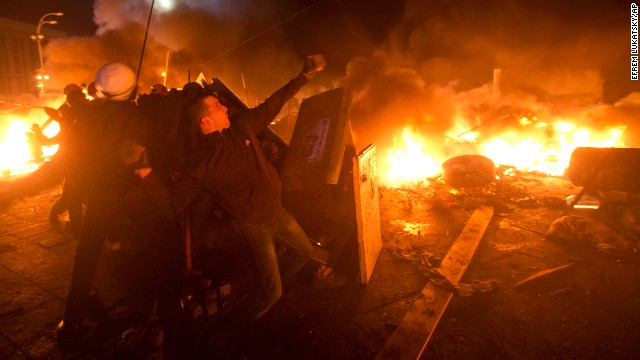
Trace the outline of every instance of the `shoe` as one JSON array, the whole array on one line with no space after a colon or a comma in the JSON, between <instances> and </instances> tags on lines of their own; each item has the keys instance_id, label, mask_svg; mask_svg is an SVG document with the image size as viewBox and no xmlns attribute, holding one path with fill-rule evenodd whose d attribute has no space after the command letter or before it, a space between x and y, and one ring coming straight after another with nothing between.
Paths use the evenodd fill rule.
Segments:
<instances>
[{"instance_id":1,"label":"shoe","mask_svg":"<svg viewBox=\"0 0 640 360\"><path fill-rule=\"evenodd\" d=\"M314 278L313 283L313 287L322 289L323 288L338 288L342 287L346 285L348 281L346 276L332 271L329 275L325 276L318 275L317 272Z\"/></svg>"},{"instance_id":2,"label":"shoe","mask_svg":"<svg viewBox=\"0 0 640 360\"><path fill-rule=\"evenodd\" d=\"M55 225L59 225L60 217L60 215L64 213L66 210L64 206L60 200L59 200L54 203L54 204L50 210L48 216L50 224Z\"/></svg>"},{"instance_id":3,"label":"shoe","mask_svg":"<svg viewBox=\"0 0 640 360\"><path fill-rule=\"evenodd\" d=\"M73 326L65 324L64 321L60 321L57 326L56 333L57 343L61 350L66 351L81 347L89 341L93 339L98 327L98 323L86 323L82 325L77 325Z\"/></svg>"},{"instance_id":4,"label":"shoe","mask_svg":"<svg viewBox=\"0 0 640 360\"><path fill-rule=\"evenodd\" d=\"M60 321L57 326L56 332L56 336L59 347L66 350L71 348L77 344L80 340L80 332L79 327L65 325L64 321Z\"/></svg>"}]
</instances>

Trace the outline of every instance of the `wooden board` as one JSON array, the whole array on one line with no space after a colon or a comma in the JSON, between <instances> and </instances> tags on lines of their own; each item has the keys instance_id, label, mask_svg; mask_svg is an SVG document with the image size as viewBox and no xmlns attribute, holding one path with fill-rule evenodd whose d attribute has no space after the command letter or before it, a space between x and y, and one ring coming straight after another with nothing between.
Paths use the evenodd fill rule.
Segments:
<instances>
[{"instance_id":1,"label":"wooden board","mask_svg":"<svg viewBox=\"0 0 640 360\"><path fill-rule=\"evenodd\" d=\"M453 295L451 292L435 285L431 281L422 289L421 296L414 303L412 307L407 313L401 323L388 340L385 346L377 358L382 359L418 359L424 350L433 332ZM494 213L494 209L489 206L481 206L476 209L454 244L441 264L438 271L448 279L453 284L457 284L462 277Z\"/></svg>"},{"instance_id":2,"label":"wooden board","mask_svg":"<svg viewBox=\"0 0 640 360\"><path fill-rule=\"evenodd\" d=\"M370 278L382 247L379 205L379 197L377 173L375 145L368 145L358 156L354 166L354 191L359 252L360 274L359 279L361 283L367 284Z\"/></svg>"}]
</instances>

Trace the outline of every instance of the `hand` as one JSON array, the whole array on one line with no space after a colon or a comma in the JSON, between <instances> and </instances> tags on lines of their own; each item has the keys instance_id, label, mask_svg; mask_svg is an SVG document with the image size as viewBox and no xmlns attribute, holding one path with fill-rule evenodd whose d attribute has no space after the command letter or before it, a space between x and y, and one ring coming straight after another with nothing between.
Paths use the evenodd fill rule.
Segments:
<instances>
[{"instance_id":1,"label":"hand","mask_svg":"<svg viewBox=\"0 0 640 360\"><path fill-rule=\"evenodd\" d=\"M141 179L143 179L149 174L152 172L152 168L148 167L143 167L145 168L140 168L136 169L134 173Z\"/></svg>"},{"instance_id":2,"label":"hand","mask_svg":"<svg viewBox=\"0 0 640 360\"><path fill-rule=\"evenodd\" d=\"M128 140L120 145L120 158L123 163L128 166L133 165L142 161L146 162L145 147L133 141ZM140 165L135 167L141 167Z\"/></svg>"},{"instance_id":3,"label":"hand","mask_svg":"<svg viewBox=\"0 0 640 360\"><path fill-rule=\"evenodd\" d=\"M309 78L310 78L318 72L323 70L327 63L325 57L322 55L310 55L306 57L302 73Z\"/></svg>"}]
</instances>

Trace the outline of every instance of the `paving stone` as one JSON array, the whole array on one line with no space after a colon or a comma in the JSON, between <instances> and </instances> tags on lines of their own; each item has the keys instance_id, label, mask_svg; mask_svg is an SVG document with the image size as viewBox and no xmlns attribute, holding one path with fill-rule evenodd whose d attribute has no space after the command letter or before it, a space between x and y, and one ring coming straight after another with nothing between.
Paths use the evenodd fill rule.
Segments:
<instances>
[{"instance_id":1,"label":"paving stone","mask_svg":"<svg viewBox=\"0 0 640 360\"><path fill-rule=\"evenodd\" d=\"M21 312L27 311L32 307L44 302L50 300L52 296L50 292L34 284L20 276L0 266L0 284L3 284L0 288L0 322L12 317L12 314L17 314Z\"/></svg>"},{"instance_id":2,"label":"paving stone","mask_svg":"<svg viewBox=\"0 0 640 360\"><path fill-rule=\"evenodd\" d=\"M2 360L18 360L29 359L29 357L8 340L2 336L0 336L0 352Z\"/></svg>"},{"instance_id":3,"label":"paving stone","mask_svg":"<svg viewBox=\"0 0 640 360\"><path fill-rule=\"evenodd\" d=\"M61 232L55 231L47 231L42 233L31 238L32 241L43 247L49 249L61 245L65 243L74 241L73 237L69 234Z\"/></svg>"},{"instance_id":4,"label":"paving stone","mask_svg":"<svg viewBox=\"0 0 640 360\"><path fill-rule=\"evenodd\" d=\"M12 235L19 238L24 239L39 235L48 234L51 230L49 224L44 222L36 223L29 224L23 227L12 229L8 234Z\"/></svg>"},{"instance_id":5,"label":"paving stone","mask_svg":"<svg viewBox=\"0 0 640 360\"><path fill-rule=\"evenodd\" d=\"M9 243L5 244L1 244L0 247L0 254L10 252L18 250L16 249L18 248L14 245Z\"/></svg>"},{"instance_id":6,"label":"paving stone","mask_svg":"<svg viewBox=\"0 0 640 360\"><path fill-rule=\"evenodd\" d=\"M63 309L63 302L55 299L51 299L30 308L26 311L17 314L9 319L0 322L0 334L6 338L22 352L27 354L31 358L46 358L50 353L55 351L54 347L55 331L56 325L60 320ZM39 339L45 335L49 340L45 341ZM34 348L34 341L40 344ZM43 347L48 350L43 351Z\"/></svg>"}]
</instances>

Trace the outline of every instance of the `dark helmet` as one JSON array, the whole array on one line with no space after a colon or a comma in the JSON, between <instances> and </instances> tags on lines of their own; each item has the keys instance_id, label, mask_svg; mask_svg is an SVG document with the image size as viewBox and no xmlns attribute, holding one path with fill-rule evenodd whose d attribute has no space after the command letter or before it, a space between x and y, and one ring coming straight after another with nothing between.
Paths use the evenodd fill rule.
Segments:
<instances>
[{"instance_id":1,"label":"dark helmet","mask_svg":"<svg viewBox=\"0 0 640 360\"><path fill-rule=\"evenodd\" d=\"M151 93L154 94L159 94L165 96L169 94L168 89L164 85L157 83L151 87Z\"/></svg>"},{"instance_id":2,"label":"dark helmet","mask_svg":"<svg viewBox=\"0 0 640 360\"><path fill-rule=\"evenodd\" d=\"M63 90L63 92L65 96L69 95L70 92L75 91L77 90L82 91L82 88L78 85L74 83L72 83L67 85L66 85Z\"/></svg>"}]
</instances>

